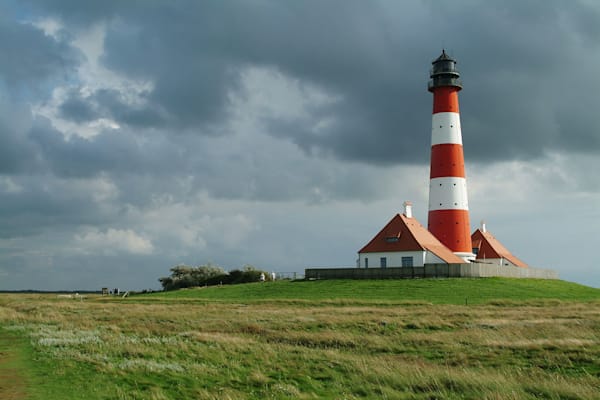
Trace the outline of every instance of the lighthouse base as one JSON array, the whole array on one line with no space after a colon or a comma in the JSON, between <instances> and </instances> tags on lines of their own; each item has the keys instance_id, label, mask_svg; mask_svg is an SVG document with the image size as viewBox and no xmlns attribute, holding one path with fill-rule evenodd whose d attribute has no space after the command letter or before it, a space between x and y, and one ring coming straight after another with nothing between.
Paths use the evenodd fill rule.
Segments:
<instances>
[{"instance_id":1,"label":"lighthouse base","mask_svg":"<svg viewBox=\"0 0 600 400\"><path fill-rule=\"evenodd\" d=\"M474 261L476 259L476 255L472 253L464 252L454 252L455 255L463 259L464 261L469 263Z\"/></svg>"}]
</instances>

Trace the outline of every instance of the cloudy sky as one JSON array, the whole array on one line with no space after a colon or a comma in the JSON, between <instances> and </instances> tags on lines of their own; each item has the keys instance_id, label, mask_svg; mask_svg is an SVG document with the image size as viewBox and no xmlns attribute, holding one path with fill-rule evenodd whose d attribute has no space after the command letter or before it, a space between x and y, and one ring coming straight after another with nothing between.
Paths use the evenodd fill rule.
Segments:
<instances>
[{"instance_id":1,"label":"cloudy sky","mask_svg":"<svg viewBox=\"0 0 600 400\"><path fill-rule=\"evenodd\" d=\"M273 272L302 272L306 266L354 266L359 249L410 199L417 218L426 226L432 97L426 90L430 63L444 48L457 59L464 86L460 99L472 229L484 218L489 231L529 265L558 270L561 278L600 288L600 266L596 260L600 239L600 128L599 121L600 65L600 3L593 1L450 1L305 1L0 0L0 289L98 289L103 286L136 289L160 287L157 279L178 263L197 265L211 262L230 270L248 263Z\"/></svg>"}]
</instances>

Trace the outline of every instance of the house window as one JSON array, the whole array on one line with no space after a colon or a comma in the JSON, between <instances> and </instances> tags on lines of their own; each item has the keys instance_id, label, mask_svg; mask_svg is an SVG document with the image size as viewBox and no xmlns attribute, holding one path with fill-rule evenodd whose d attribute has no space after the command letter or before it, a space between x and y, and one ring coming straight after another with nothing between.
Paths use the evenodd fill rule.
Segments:
<instances>
[{"instance_id":1,"label":"house window","mask_svg":"<svg viewBox=\"0 0 600 400\"><path fill-rule=\"evenodd\" d=\"M369 261L367 257L366 256L364 260L365 262L365 268L368 268L369 267L368 262Z\"/></svg>"},{"instance_id":2,"label":"house window","mask_svg":"<svg viewBox=\"0 0 600 400\"><path fill-rule=\"evenodd\" d=\"M478 254L479 248L472 248L472 253L476 255Z\"/></svg>"},{"instance_id":3,"label":"house window","mask_svg":"<svg viewBox=\"0 0 600 400\"><path fill-rule=\"evenodd\" d=\"M411 256L407 257L401 257L402 267L413 267L413 257Z\"/></svg>"},{"instance_id":4,"label":"house window","mask_svg":"<svg viewBox=\"0 0 600 400\"><path fill-rule=\"evenodd\" d=\"M382 268L386 268L387 266L387 258L385 257L381 257L380 260L380 267Z\"/></svg>"}]
</instances>

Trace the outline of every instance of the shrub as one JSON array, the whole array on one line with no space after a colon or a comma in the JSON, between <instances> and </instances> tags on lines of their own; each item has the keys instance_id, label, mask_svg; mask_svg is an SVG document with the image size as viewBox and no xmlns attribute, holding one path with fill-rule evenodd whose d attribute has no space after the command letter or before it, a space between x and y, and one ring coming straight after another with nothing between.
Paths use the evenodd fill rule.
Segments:
<instances>
[{"instance_id":1,"label":"shrub","mask_svg":"<svg viewBox=\"0 0 600 400\"><path fill-rule=\"evenodd\" d=\"M207 285L210 282L222 280L228 273L222 269L223 268L210 264L194 267L183 265L178 265L171 268L171 276L159 278L159 281L163 287L163 290L174 290L182 288Z\"/></svg>"},{"instance_id":2,"label":"shrub","mask_svg":"<svg viewBox=\"0 0 600 400\"><path fill-rule=\"evenodd\" d=\"M254 282L260 281L260 275L264 274L266 280L268 280L270 275L267 272L257 269L253 266L249 265L245 265L241 270L233 270L229 272L229 283L234 284Z\"/></svg>"},{"instance_id":3,"label":"shrub","mask_svg":"<svg viewBox=\"0 0 600 400\"><path fill-rule=\"evenodd\" d=\"M241 269L237 269L227 272L220 267L210 264L194 267L181 264L171 268L171 276L158 278L165 291L198 286L211 286L221 284L236 284L254 282L260 281L261 274L264 274L266 281L271 279L269 274L250 265L246 265Z\"/></svg>"}]
</instances>

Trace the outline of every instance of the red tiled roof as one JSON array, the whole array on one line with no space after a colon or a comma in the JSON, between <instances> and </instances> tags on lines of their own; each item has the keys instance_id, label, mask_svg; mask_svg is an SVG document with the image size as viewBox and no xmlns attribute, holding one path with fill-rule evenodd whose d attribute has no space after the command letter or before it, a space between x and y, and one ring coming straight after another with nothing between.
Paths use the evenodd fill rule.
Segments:
<instances>
[{"instance_id":1,"label":"red tiled roof","mask_svg":"<svg viewBox=\"0 0 600 400\"><path fill-rule=\"evenodd\" d=\"M504 258L516 266L523 268L528 268L528 265L516 257L507 249L489 232L482 232L479 228L471 235L472 244L473 248L478 248L476 259L489 259Z\"/></svg>"},{"instance_id":2,"label":"red tiled roof","mask_svg":"<svg viewBox=\"0 0 600 400\"><path fill-rule=\"evenodd\" d=\"M404 215L396 214L376 236L366 245L358 253L388 252L417 251L428 250L447 263L451 264L458 263L464 263L463 259L457 256L436 238L414 218L408 218Z\"/></svg>"}]
</instances>

